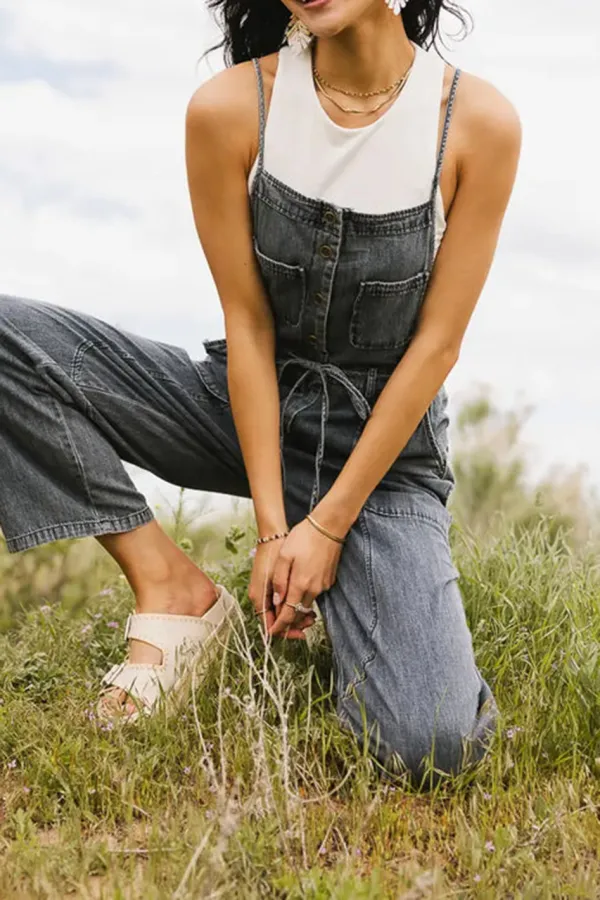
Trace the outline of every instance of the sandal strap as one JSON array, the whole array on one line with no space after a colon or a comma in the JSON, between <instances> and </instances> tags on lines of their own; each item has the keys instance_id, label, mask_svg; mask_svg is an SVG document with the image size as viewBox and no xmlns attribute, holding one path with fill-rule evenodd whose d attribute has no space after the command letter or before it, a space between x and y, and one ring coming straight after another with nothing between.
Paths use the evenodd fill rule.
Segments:
<instances>
[{"instance_id":1,"label":"sandal strap","mask_svg":"<svg viewBox=\"0 0 600 900\"><path fill-rule=\"evenodd\" d=\"M133 665L124 663L115 666L103 677L102 682L105 687L103 693L107 693L114 688L118 688L124 691L133 699L141 703L144 707L149 708L154 704L162 691L167 692L172 685L174 679L172 672L160 666L142 665Z\"/></svg>"},{"instance_id":2,"label":"sandal strap","mask_svg":"<svg viewBox=\"0 0 600 900\"><path fill-rule=\"evenodd\" d=\"M163 614L139 613L129 615L125 627L125 638L139 640L154 646L164 653L175 650L179 644L190 642L203 642L217 626L221 625L223 618L231 613L236 604L234 598L220 585L218 599L212 607L200 617L194 616Z\"/></svg>"},{"instance_id":3,"label":"sandal strap","mask_svg":"<svg viewBox=\"0 0 600 900\"><path fill-rule=\"evenodd\" d=\"M141 613L128 616L125 632L126 639L138 640L153 646L165 653L172 652L185 642L199 643L205 640L214 628L202 618L198 617Z\"/></svg>"}]
</instances>

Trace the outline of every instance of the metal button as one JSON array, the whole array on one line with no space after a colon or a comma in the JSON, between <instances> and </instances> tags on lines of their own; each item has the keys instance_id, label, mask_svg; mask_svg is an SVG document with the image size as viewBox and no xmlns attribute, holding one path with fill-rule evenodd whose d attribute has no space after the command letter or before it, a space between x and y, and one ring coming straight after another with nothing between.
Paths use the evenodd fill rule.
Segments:
<instances>
[{"instance_id":1,"label":"metal button","mask_svg":"<svg viewBox=\"0 0 600 900\"><path fill-rule=\"evenodd\" d=\"M333 248L329 245L324 244L320 248L320 254L323 258L328 259L332 258L334 256L334 252Z\"/></svg>"},{"instance_id":2,"label":"metal button","mask_svg":"<svg viewBox=\"0 0 600 900\"><path fill-rule=\"evenodd\" d=\"M327 302L327 298L325 294L321 292L317 292L315 295L315 299L320 303L325 303Z\"/></svg>"},{"instance_id":3,"label":"metal button","mask_svg":"<svg viewBox=\"0 0 600 900\"><path fill-rule=\"evenodd\" d=\"M326 210L323 215L324 221L328 223L333 224L337 221L337 216L335 212L331 210Z\"/></svg>"}]
</instances>

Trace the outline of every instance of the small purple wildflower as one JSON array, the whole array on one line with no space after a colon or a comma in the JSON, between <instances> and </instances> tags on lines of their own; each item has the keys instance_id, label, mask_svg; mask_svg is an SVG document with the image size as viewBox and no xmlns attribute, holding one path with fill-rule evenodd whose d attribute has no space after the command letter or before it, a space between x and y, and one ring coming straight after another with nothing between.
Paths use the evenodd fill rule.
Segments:
<instances>
[{"instance_id":1,"label":"small purple wildflower","mask_svg":"<svg viewBox=\"0 0 600 900\"><path fill-rule=\"evenodd\" d=\"M52 612L52 607L46 604L40 607L40 612L46 615Z\"/></svg>"},{"instance_id":2,"label":"small purple wildflower","mask_svg":"<svg viewBox=\"0 0 600 900\"><path fill-rule=\"evenodd\" d=\"M492 795L488 792L484 792L483 795L483 799L487 801L491 800L492 799Z\"/></svg>"},{"instance_id":3,"label":"small purple wildflower","mask_svg":"<svg viewBox=\"0 0 600 900\"><path fill-rule=\"evenodd\" d=\"M111 732L114 728L114 723L109 721L105 724L101 726L101 730L105 732Z\"/></svg>"},{"instance_id":4,"label":"small purple wildflower","mask_svg":"<svg viewBox=\"0 0 600 900\"><path fill-rule=\"evenodd\" d=\"M485 845L485 849L489 852L491 853L495 851L495 847L494 843L490 840L488 840Z\"/></svg>"},{"instance_id":5,"label":"small purple wildflower","mask_svg":"<svg viewBox=\"0 0 600 900\"><path fill-rule=\"evenodd\" d=\"M107 627L113 629L118 629L119 627L119 623L115 621L111 621L107 623Z\"/></svg>"},{"instance_id":6,"label":"small purple wildflower","mask_svg":"<svg viewBox=\"0 0 600 900\"><path fill-rule=\"evenodd\" d=\"M479 873L475 874L473 881L477 883L481 881L481 876Z\"/></svg>"},{"instance_id":7,"label":"small purple wildflower","mask_svg":"<svg viewBox=\"0 0 600 900\"><path fill-rule=\"evenodd\" d=\"M318 852L320 856L321 855L325 855L327 854L327 850L325 846L323 845L321 845Z\"/></svg>"},{"instance_id":8,"label":"small purple wildflower","mask_svg":"<svg viewBox=\"0 0 600 900\"><path fill-rule=\"evenodd\" d=\"M85 635L89 633L92 629L92 625L90 624L85 624L81 629L81 635Z\"/></svg>"},{"instance_id":9,"label":"small purple wildflower","mask_svg":"<svg viewBox=\"0 0 600 900\"><path fill-rule=\"evenodd\" d=\"M9 762L7 767L10 769L15 769L17 766L17 761L18 760L14 759L13 760Z\"/></svg>"},{"instance_id":10,"label":"small purple wildflower","mask_svg":"<svg viewBox=\"0 0 600 900\"><path fill-rule=\"evenodd\" d=\"M28 786L24 786L23 789L23 793L28 794L32 791L31 790Z\"/></svg>"},{"instance_id":11,"label":"small purple wildflower","mask_svg":"<svg viewBox=\"0 0 600 900\"><path fill-rule=\"evenodd\" d=\"M511 741L514 737L515 731L513 728L509 728L506 732L506 737Z\"/></svg>"},{"instance_id":12,"label":"small purple wildflower","mask_svg":"<svg viewBox=\"0 0 600 900\"><path fill-rule=\"evenodd\" d=\"M186 775L190 775L191 773L191 768L190 766L186 766L183 770L184 774Z\"/></svg>"}]
</instances>

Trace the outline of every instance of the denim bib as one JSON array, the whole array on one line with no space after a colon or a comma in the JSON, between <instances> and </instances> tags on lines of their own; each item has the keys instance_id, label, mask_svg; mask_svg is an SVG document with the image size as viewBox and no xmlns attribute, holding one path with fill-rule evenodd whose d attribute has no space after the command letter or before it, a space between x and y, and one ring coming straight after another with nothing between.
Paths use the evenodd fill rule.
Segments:
<instances>
[{"instance_id":1,"label":"denim bib","mask_svg":"<svg viewBox=\"0 0 600 900\"><path fill-rule=\"evenodd\" d=\"M331 385L343 388L347 406L363 425L383 387L413 339L435 258L435 203L460 71L456 70L450 91L443 133L429 200L420 206L384 214L366 214L301 194L269 173L264 166L266 111L264 84L258 59L253 59L258 85L260 134L257 167L250 194L254 249L275 322L277 371L282 388L287 384L281 418L282 453L290 404L298 401L297 392L315 386L321 400L319 437L315 454L315 479L311 502L311 510L321 497L320 480L332 404ZM446 501L454 480L448 464L446 391L443 386L388 475L388 480L443 479L436 491ZM352 432L352 446L360 432ZM336 402L345 402L338 390ZM289 369L295 372L290 383Z\"/></svg>"}]
</instances>

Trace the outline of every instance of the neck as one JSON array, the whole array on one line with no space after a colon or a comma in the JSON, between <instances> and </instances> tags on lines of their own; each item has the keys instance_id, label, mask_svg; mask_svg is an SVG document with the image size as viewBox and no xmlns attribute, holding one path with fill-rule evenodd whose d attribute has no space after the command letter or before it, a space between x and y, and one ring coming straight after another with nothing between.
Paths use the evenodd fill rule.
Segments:
<instances>
[{"instance_id":1,"label":"neck","mask_svg":"<svg viewBox=\"0 0 600 900\"><path fill-rule=\"evenodd\" d=\"M327 80L351 90L366 91L390 84L400 77L413 61L414 49L406 34L401 17L393 15L382 2L381 7L370 12L369 16L332 37L322 37L315 39L313 60L318 72Z\"/></svg>"}]
</instances>

